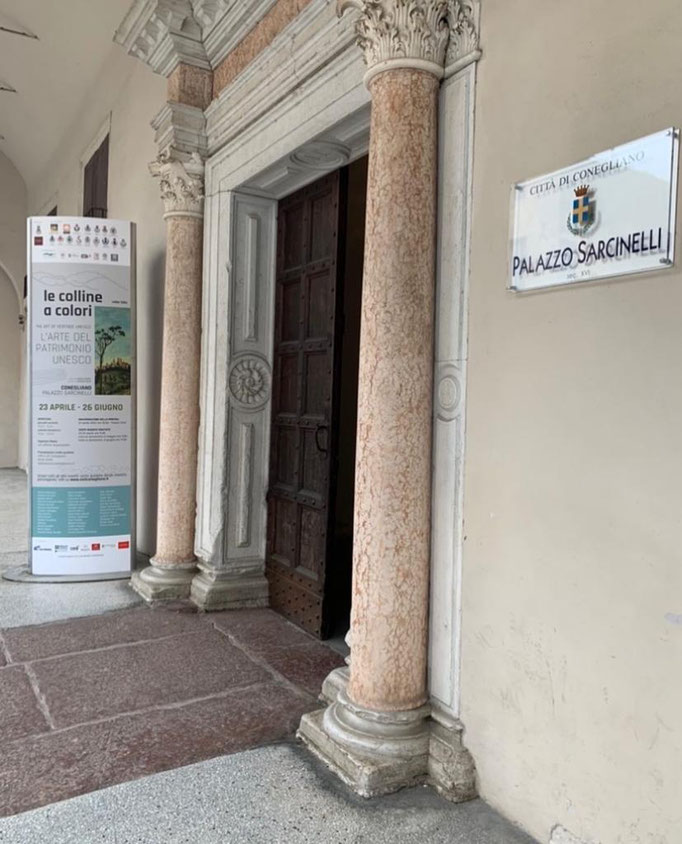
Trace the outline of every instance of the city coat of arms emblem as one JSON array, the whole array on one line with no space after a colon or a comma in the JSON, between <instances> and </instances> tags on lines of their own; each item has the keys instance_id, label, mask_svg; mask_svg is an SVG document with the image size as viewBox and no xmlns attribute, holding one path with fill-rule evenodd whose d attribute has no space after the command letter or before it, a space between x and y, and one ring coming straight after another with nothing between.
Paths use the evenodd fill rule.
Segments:
<instances>
[{"instance_id":1,"label":"city coat of arms emblem","mask_svg":"<svg viewBox=\"0 0 682 844\"><path fill-rule=\"evenodd\" d=\"M593 194L595 192L590 193L588 185L581 185L574 190L575 197L572 203L572 208L567 220L567 227L574 234L580 236L586 234L593 225L595 221L596 204Z\"/></svg>"}]
</instances>

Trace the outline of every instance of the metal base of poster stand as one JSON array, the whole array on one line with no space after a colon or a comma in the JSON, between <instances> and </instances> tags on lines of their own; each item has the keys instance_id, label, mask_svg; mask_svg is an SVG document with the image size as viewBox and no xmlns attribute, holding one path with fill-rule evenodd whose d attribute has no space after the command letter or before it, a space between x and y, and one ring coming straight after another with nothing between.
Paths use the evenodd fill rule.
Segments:
<instances>
[{"instance_id":1,"label":"metal base of poster stand","mask_svg":"<svg viewBox=\"0 0 682 844\"><path fill-rule=\"evenodd\" d=\"M31 573L28 566L16 566L9 568L2 573L2 578L6 580L14 582L42 584L47 583L82 583L100 581L123 580L129 580L131 576L132 572L126 572L78 575L44 575L38 576Z\"/></svg>"}]
</instances>

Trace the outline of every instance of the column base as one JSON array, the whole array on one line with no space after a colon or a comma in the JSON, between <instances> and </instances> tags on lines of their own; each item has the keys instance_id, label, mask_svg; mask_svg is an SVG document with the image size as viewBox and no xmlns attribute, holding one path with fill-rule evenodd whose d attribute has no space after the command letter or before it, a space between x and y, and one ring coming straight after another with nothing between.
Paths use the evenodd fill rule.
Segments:
<instances>
[{"instance_id":1,"label":"column base","mask_svg":"<svg viewBox=\"0 0 682 844\"><path fill-rule=\"evenodd\" d=\"M358 794L367 798L394 792L402 788L426 782L428 771L429 735L426 719L429 712L429 706L402 712L378 712L359 707L349 699L344 689L339 688L335 703L325 709L304 715L297 734L315 754Z\"/></svg>"},{"instance_id":2,"label":"column base","mask_svg":"<svg viewBox=\"0 0 682 844\"><path fill-rule=\"evenodd\" d=\"M190 594L190 587L196 571L195 565L179 567L165 567L155 566L153 560L151 565L139 571L134 572L131 578L131 586L143 599L149 603L160 601L166 601L187 599Z\"/></svg>"},{"instance_id":3,"label":"column base","mask_svg":"<svg viewBox=\"0 0 682 844\"><path fill-rule=\"evenodd\" d=\"M327 704L332 704L336 702L340 691L346 690L349 680L349 668L348 665L335 669L331 672L327 676L323 682L320 698Z\"/></svg>"},{"instance_id":4,"label":"column base","mask_svg":"<svg viewBox=\"0 0 682 844\"><path fill-rule=\"evenodd\" d=\"M197 607L205 611L245 608L263 608L269 606L269 597L268 582L264 574L251 572L247 573L211 569L200 566L200 572L194 576L191 585L190 598Z\"/></svg>"},{"instance_id":5,"label":"column base","mask_svg":"<svg viewBox=\"0 0 682 844\"><path fill-rule=\"evenodd\" d=\"M426 735L426 750L421 743L416 746L416 755L398 759L394 757L380 758L376 751L364 754L357 743L351 748L346 741L339 741L335 730L328 732L325 726L325 716L338 702L341 707L347 698L346 691L349 679L349 666L344 666L331 672L324 680L320 697L329 703L329 707L304 715L300 725L298 735L312 752L320 758L347 784L362 796L369 797L392 792L404 787L426 782L451 802L464 802L477 797L475 764L471 755L463 743L463 723L435 707L431 707L430 716L422 725ZM399 740L394 745L393 752L404 749Z\"/></svg>"},{"instance_id":6,"label":"column base","mask_svg":"<svg viewBox=\"0 0 682 844\"><path fill-rule=\"evenodd\" d=\"M428 770L430 784L447 799L453 802L464 802L477 797L475 764L470 753L463 744L463 724L457 719L435 708L431 712Z\"/></svg>"}]
</instances>

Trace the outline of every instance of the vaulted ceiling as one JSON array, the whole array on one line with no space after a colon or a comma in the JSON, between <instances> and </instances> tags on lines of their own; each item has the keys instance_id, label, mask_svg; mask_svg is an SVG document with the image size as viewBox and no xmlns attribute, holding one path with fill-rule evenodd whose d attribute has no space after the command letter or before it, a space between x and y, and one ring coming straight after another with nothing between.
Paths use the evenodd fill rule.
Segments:
<instances>
[{"instance_id":1,"label":"vaulted ceiling","mask_svg":"<svg viewBox=\"0 0 682 844\"><path fill-rule=\"evenodd\" d=\"M131 0L0 0L0 88L11 88L15 91L0 90L0 146L0 150L9 157L29 185L46 165L52 152L76 116L89 89L112 50L121 50L112 43L114 32L130 6ZM20 30L30 35L15 34L5 30Z\"/></svg>"}]
</instances>

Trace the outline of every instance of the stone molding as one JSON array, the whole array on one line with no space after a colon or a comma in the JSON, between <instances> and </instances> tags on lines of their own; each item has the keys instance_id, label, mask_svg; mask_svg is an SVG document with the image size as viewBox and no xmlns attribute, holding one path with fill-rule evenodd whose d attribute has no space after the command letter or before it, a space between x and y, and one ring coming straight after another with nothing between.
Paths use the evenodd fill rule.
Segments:
<instances>
[{"instance_id":1,"label":"stone molding","mask_svg":"<svg viewBox=\"0 0 682 844\"><path fill-rule=\"evenodd\" d=\"M289 96L298 88L300 96L312 96L312 90L326 89L328 98L334 96L340 85L339 78L345 75L349 66L361 81L362 58L354 43L353 22L349 19L339 20L333 5L326 0L313 0L283 32L274 38L266 51L260 53L213 101L206 111L209 153L212 155L257 122L262 121L266 126L269 121L287 120L287 115L298 99Z\"/></svg>"},{"instance_id":2,"label":"stone molding","mask_svg":"<svg viewBox=\"0 0 682 844\"><path fill-rule=\"evenodd\" d=\"M275 4L277 0L250 0L249 4L241 0L135 0L115 34L114 40L130 54L147 64L157 73L168 77L181 62L208 70L215 69Z\"/></svg>"},{"instance_id":3,"label":"stone molding","mask_svg":"<svg viewBox=\"0 0 682 844\"><path fill-rule=\"evenodd\" d=\"M210 29L214 26L216 22L234 3L229 0L194 0L193 4L194 10L194 15L205 31Z\"/></svg>"},{"instance_id":4,"label":"stone molding","mask_svg":"<svg viewBox=\"0 0 682 844\"><path fill-rule=\"evenodd\" d=\"M345 166L350 161L350 150L341 144L323 140L316 140L308 143L292 153L290 160L294 165L298 165L323 173Z\"/></svg>"},{"instance_id":5,"label":"stone molding","mask_svg":"<svg viewBox=\"0 0 682 844\"><path fill-rule=\"evenodd\" d=\"M167 77L182 63L210 70L211 66L204 44L204 33L201 23L195 16L194 5L199 6L201 15L210 16L208 11L213 5L217 15L219 3L193 3L188 0L135 0L114 36L114 41L123 47L127 52L150 66L153 71Z\"/></svg>"},{"instance_id":6,"label":"stone molding","mask_svg":"<svg viewBox=\"0 0 682 844\"><path fill-rule=\"evenodd\" d=\"M195 547L202 574L192 591L199 606L238 606L242 600L262 600L267 594L264 567L267 510L265 498L267 490L274 325L274 287L268 283L276 262L276 201L243 193L220 193L209 177L207 182L204 296L202 321L201 410L197 488L197 513ZM249 584L244 594L241 583Z\"/></svg>"},{"instance_id":7,"label":"stone molding","mask_svg":"<svg viewBox=\"0 0 682 844\"><path fill-rule=\"evenodd\" d=\"M160 190L165 209L164 217L183 216L203 218L204 180L204 162L197 153L192 153L187 161L183 161L165 152L161 152L155 161L150 163L149 168L152 175L160 179Z\"/></svg>"},{"instance_id":8,"label":"stone molding","mask_svg":"<svg viewBox=\"0 0 682 844\"><path fill-rule=\"evenodd\" d=\"M431 708L428 769L428 782L445 797L453 802L463 802L477 797L476 778L476 770L473 758L463 742L464 727L461 721L440 710L435 705Z\"/></svg>"},{"instance_id":9,"label":"stone molding","mask_svg":"<svg viewBox=\"0 0 682 844\"><path fill-rule=\"evenodd\" d=\"M241 0L232 0L222 17L216 20L215 26L206 35L206 50L216 72L217 79L221 76L221 66L226 59L257 30L258 26L267 20L268 14L277 6L278 0L251 0L247 4Z\"/></svg>"},{"instance_id":10,"label":"stone molding","mask_svg":"<svg viewBox=\"0 0 682 844\"><path fill-rule=\"evenodd\" d=\"M359 13L355 20L356 41L364 54L367 67L366 82L381 71L398 67L412 68L430 72L440 78L445 74L445 67L452 73L480 57L476 20L478 8L475 0L338 0L338 12L340 16L348 9L354 9Z\"/></svg>"},{"instance_id":11,"label":"stone molding","mask_svg":"<svg viewBox=\"0 0 682 844\"><path fill-rule=\"evenodd\" d=\"M449 76L480 57L478 26L479 0L337 0L339 15L351 7L359 12L355 25L357 40L365 55L369 76L389 66L415 67L441 75ZM114 41L162 75L169 76L181 63L209 71L215 69L275 4L275 0L255 0L247 6L239 0L136 0L115 33Z\"/></svg>"},{"instance_id":12,"label":"stone molding","mask_svg":"<svg viewBox=\"0 0 682 844\"><path fill-rule=\"evenodd\" d=\"M207 157L206 121L204 113L200 108L173 102L167 102L153 119L151 124L155 132L155 138L159 151L179 160L184 160L196 152L203 161Z\"/></svg>"},{"instance_id":13,"label":"stone molding","mask_svg":"<svg viewBox=\"0 0 682 844\"><path fill-rule=\"evenodd\" d=\"M457 417L463 390L461 368L449 361L443 362L437 361L435 367L435 395L434 406L436 418L444 422L451 422Z\"/></svg>"},{"instance_id":14,"label":"stone molding","mask_svg":"<svg viewBox=\"0 0 682 844\"><path fill-rule=\"evenodd\" d=\"M476 63L445 79L440 88L438 235L436 298L436 330L434 348L433 447L431 537L431 585L429 651L429 686L432 702L455 719L459 713L463 534L463 470L465 459L465 443L469 277L469 245L472 196L474 106Z\"/></svg>"}]
</instances>

